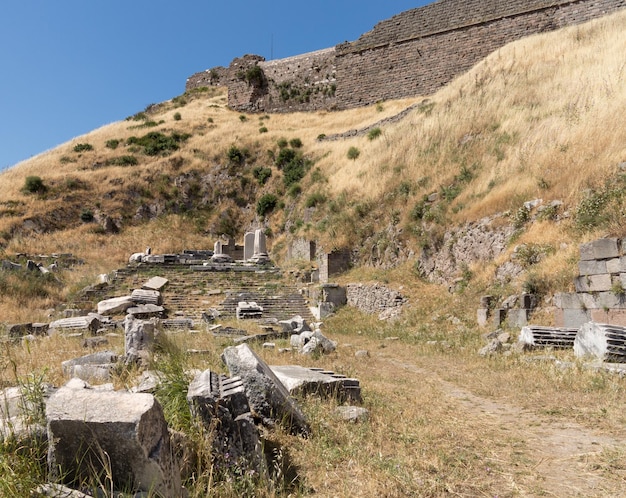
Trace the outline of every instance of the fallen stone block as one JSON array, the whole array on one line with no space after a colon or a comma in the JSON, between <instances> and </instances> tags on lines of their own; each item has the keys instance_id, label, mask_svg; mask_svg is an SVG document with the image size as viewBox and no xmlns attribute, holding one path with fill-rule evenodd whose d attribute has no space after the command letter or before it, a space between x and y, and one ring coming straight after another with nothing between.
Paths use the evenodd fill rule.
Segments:
<instances>
[{"instance_id":1,"label":"fallen stone block","mask_svg":"<svg viewBox=\"0 0 626 498\"><path fill-rule=\"evenodd\" d=\"M588 322L580 327L574 343L574 352L577 357L593 357L605 362L626 363L626 327L615 325L592 322Z\"/></svg>"},{"instance_id":2,"label":"fallen stone block","mask_svg":"<svg viewBox=\"0 0 626 498\"><path fill-rule=\"evenodd\" d=\"M146 290L161 291L169 282L169 280L163 277L157 276L150 278L147 282L143 284L142 289Z\"/></svg>"},{"instance_id":3,"label":"fallen stone block","mask_svg":"<svg viewBox=\"0 0 626 498\"><path fill-rule=\"evenodd\" d=\"M172 319L167 319L159 320L159 325L162 329L171 330L188 330L194 328L194 323L193 319L189 318L174 318Z\"/></svg>"},{"instance_id":4,"label":"fallen stone block","mask_svg":"<svg viewBox=\"0 0 626 498\"><path fill-rule=\"evenodd\" d=\"M347 422L357 423L367 421L369 417L369 411L363 407L351 406L339 406L335 408L335 412L339 418Z\"/></svg>"},{"instance_id":5,"label":"fallen stone block","mask_svg":"<svg viewBox=\"0 0 626 498\"><path fill-rule=\"evenodd\" d=\"M141 304L145 304L162 305L162 296L160 292L155 290L136 289L131 292L131 297L134 303Z\"/></svg>"},{"instance_id":6,"label":"fallen stone block","mask_svg":"<svg viewBox=\"0 0 626 498\"><path fill-rule=\"evenodd\" d=\"M147 355L151 352L155 337L155 328L154 323L150 321L139 320L128 314L124 322L125 330L125 361L127 364L137 362L141 360L148 360Z\"/></svg>"},{"instance_id":7,"label":"fallen stone block","mask_svg":"<svg viewBox=\"0 0 626 498\"><path fill-rule=\"evenodd\" d=\"M93 383L103 383L111 381L111 372L118 359L117 355L113 352L109 351L104 351L86 355L82 357L69 360L62 362L62 370L65 376L70 378L75 377Z\"/></svg>"},{"instance_id":8,"label":"fallen stone block","mask_svg":"<svg viewBox=\"0 0 626 498\"><path fill-rule=\"evenodd\" d=\"M165 311L165 307L152 304L140 304L129 308L125 311L131 315L138 319L146 319L155 317L159 317L163 315Z\"/></svg>"},{"instance_id":9,"label":"fallen stone block","mask_svg":"<svg viewBox=\"0 0 626 498\"><path fill-rule=\"evenodd\" d=\"M251 302L240 301L237 306L236 311L236 315L237 319L258 319L262 318L263 311L263 307L259 306L256 302L249 301Z\"/></svg>"},{"instance_id":10,"label":"fallen stone block","mask_svg":"<svg viewBox=\"0 0 626 498\"><path fill-rule=\"evenodd\" d=\"M88 388L80 389L64 386L51 396L46 407L46 412L49 447L48 462L50 474L64 484L71 485L86 482L92 482L104 475L111 479L111 485L116 489L128 489L132 492L150 492L152 496L177 498L183 496L179 467L173 456L169 434L161 406L152 395L110 391L98 391Z\"/></svg>"},{"instance_id":11,"label":"fallen stone block","mask_svg":"<svg viewBox=\"0 0 626 498\"><path fill-rule=\"evenodd\" d=\"M293 333L300 333L311 330L309 326L306 322L303 317L297 315L288 320L283 320L278 322L283 328L283 330Z\"/></svg>"},{"instance_id":12,"label":"fallen stone block","mask_svg":"<svg viewBox=\"0 0 626 498\"><path fill-rule=\"evenodd\" d=\"M100 301L97 306L98 314L111 316L110 315L124 314L128 308L132 307L135 304L131 296L120 296L122 297L117 297Z\"/></svg>"},{"instance_id":13,"label":"fallen stone block","mask_svg":"<svg viewBox=\"0 0 626 498\"><path fill-rule=\"evenodd\" d=\"M284 366L272 366L270 367L276 376L292 395L299 395L314 394L326 397L332 397L336 399L341 403L362 403L360 383L358 379L350 378L327 370L290 365Z\"/></svg>"},{"instance_id":14,"label":"fallen stone block","mask_svg":"<svg viewBox=\"0 0 626 498\"><path fill-rule=\"evenodd\" d=\"M87 316L82 316L60 319L49 324L48 334L52 334L62 331L87 331L94 334L101 326L101 322L95 315L89 315Z\"/></svg>"},{"instance_id":15,"label":"fallen stone block","mask_svg":"<svg viewBox=\"0 0 626 498\"><path fill-rule=\"evenodd\" d=\"M306 435L310 433L310 427L305 416L287 390L268 365L253 351L245 344L237 346L232 346L225 349L222 355L222 359L227 366L231 375L241 377L248 401L252 412L259 415L267 424L281 423L286 425L291 431Z\"/></svg>"},{"instance_id":16,"label":"fallen stone block","mask_svg":"<svg viewBox=\"0 0 626 498\"><path fill-rule=\"evenodd\" d=\"M26 387L11 387L0 391L0 442L9 437L24 438L37 437L45 433L45 427L41 424L44 414L44 404L39 404L39 400L33 397ZM47 385L43 385L43 398L40 403L45 403L45 399L53 392L53 388Z\"/></svg>"},{"instance_id":17,"label":"fallen stone block","mask_svg":"<svg viewBox=\"0 0 626 498\"><path fill-rule=\"evenodd\" d=\"M59 484L48 483L39 486L30 494L30 498L92 498L92 495L89 495L82 492Z\"/></svg>"},{"instance_id":18,"label":"fallen stone block","mask_svg":"<svg viewBox=\"0 0 626 498\"><path fill-rule=\"evenodd\" d=\"M562 328L531 325L522 328L519 337L518 342L532 347L551 347L561 349L569 349L574 347L574 342L579 329L575 328Z\"/></svg>"}]
</instances>

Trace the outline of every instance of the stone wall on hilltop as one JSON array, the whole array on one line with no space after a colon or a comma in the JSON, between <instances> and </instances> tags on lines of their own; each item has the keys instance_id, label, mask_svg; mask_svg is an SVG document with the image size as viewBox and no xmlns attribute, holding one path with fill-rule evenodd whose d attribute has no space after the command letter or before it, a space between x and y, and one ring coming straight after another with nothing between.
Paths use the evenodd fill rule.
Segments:
<instances>
[{"instance_id":1,"label":"stone wall on hilltop","mask_svg":"<svg viewBox=\"0 0 626 498\"><path fill-rule=\"evenodd\" d=\"M407 11L381 22L354 42L347 42L332 48L275 61L266 61L260 56L247 56L234 60L228 68L220 67L194 74L187 81L186 90L202 86L223 85L229 88L229 106L235 110L253 112L288 112L327 109L344 109L367 105L383 100L432 94L497 49L523 37L581 23L609 14L626 7L626 0L440 0L424 7ZM258 65L263 75L262 80L249 81L245 76L250 65Z\"/></svg>"}]
</instances>

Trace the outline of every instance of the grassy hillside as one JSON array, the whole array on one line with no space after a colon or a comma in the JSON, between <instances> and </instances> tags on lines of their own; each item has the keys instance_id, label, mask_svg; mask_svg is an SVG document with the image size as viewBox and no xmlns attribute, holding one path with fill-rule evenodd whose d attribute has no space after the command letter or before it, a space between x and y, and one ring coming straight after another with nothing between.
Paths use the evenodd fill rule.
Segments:
<instances>
[{"instance_id":1,"label":"grassy hillside","mask_svg":"<svg viewBox=\"0 0 626 498\"><path fill-rule=\"evenodd\" d=\"M626 155L626 11L584 25L525 39L503 48L436 94L347 111L275 115L244 115L228 110L224 90L210 87L151 106L124 121L112 123L22 163L0 174L0 260L26 254L72 253L86 263L48 278L32 278L26 273L0 272L0 322L49 321L49 308L72 302L78 290L94 281L96 275L124 265L130 254L151 246L154 253L178 252L186 248L209 248L222 233L241 239L243 232L258 225L267 229L271 256L282 265L291 236L317 239L324 248L352 247L359 250L360 264L339 282L375 280L403 290L411 305L399 321L386 323L347 308L325 322L325 331L341 345L336 354L313 359L261 350L269 364L301 363L359 378L370 419L363 424L346 424L331 417L332 404L309 398L302 403L315 431L307 440L277 431L266 436L285 444L303 480L288 492L271 484L218 478L203 454L190 486L190 496L247 496L569 496L619 496L625 493L624 381L618 376L584 369L568 352L553 352L559 364L540 356L477 357L484 331L476 327L475 312L480 294L508 295L532 285L547 297L572 285L580 242L607 235L625 236ZM415 264L424 247L440 249L445 232L489 216L515 232L503 255L458 268L464 284L453 293L420 277ZM24 345L0 342L0 386L64 382L59 362L85 352L78 339L58 336ZM23 496L45 478L45 450L1 443L0 476L0 495ZM185 357L185 367L223 369L218 354L226 344L206 334L176 334L172 340L181 348L212 353ZM524 260L524 272L503 285L494 278L495 268L515 256ZM548 207L538 215L525 209L523 204L538 198ZM415 105L403 120L389 124L377 123ZM119 388L127 385L135 372L123 372L115 379ZM352 130L366 130L359 135L333 140L325 139ZM402 253L403 258L372 258L372 252L388 254ZM108 348L123 348L122 338L111 338ZM533 316L533 320L551 322L549 311Z\"/></svg>"}]
</instances>

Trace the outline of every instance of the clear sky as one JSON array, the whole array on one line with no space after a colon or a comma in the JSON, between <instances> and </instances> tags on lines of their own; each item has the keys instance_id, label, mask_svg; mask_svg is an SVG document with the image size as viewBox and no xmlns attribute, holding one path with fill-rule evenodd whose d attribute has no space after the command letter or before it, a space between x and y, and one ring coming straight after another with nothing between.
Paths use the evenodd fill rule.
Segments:
<instances>
[{"instance_id":1,"label":"clear sky","mask_svg":"<svg viewBox=\"0 0 626 498\"><path fill-rule=\"evenodd\" d=\"M0 15L0 170L6 168L106 124L124 119L151 104L165 101L184 92L186 78L194 73L219 65L227 66L233 58L249 53L277 59L329 47L345 41L352 41L373 28L376 23L404 11L431 3L427 0L320 0L305 2L294 0L233 0L226 2L203 0L10 0L3 3Z\"/></svg>"}]
</instances>

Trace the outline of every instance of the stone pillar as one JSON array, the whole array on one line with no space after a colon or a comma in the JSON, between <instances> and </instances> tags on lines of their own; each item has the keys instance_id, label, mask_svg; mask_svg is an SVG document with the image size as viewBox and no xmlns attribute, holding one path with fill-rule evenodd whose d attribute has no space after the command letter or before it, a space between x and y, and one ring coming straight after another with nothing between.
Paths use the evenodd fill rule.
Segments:
<instances>
[{"instance_id":1,"label":"stone pillar","mask_svg":"<svg viewBox=\"0 0 626 498\"><path fill-rule=\"evenodd\" d=\"M266 243L266 238L265 234L262 229L257 229L254 234L254 254L250 260L256 263L262 263L269 262L269 257L267 252Z\"/></svg>"},{"instance_id":2,"label":"stone pillar","mask_svg":"<svg viewBox=\"0 0 626 498\"><path fill-rule=\"evenodd\" d=\"M246 262L252 258L254 254L255 236L255 232L247 232L244 236L244 260Z\"/></svg>"}]
</instances>

